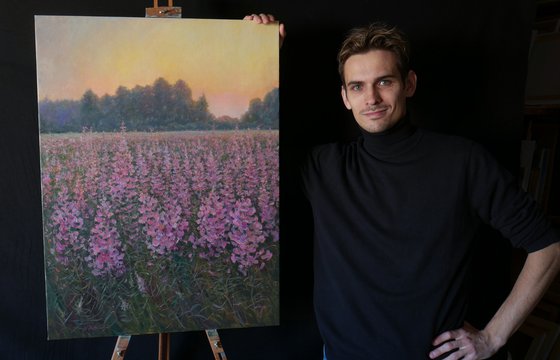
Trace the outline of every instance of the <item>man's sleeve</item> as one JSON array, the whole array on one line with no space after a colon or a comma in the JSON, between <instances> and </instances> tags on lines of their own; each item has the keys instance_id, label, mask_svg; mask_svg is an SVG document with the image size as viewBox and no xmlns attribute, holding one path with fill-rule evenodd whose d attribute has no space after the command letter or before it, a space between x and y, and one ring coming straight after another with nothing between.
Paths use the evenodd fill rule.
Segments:
<instances>
[{"instance_id":1,"label":"man's sleeve","mask_svg":"<svg viewBox=\"0 0 560 360\"><path fill-rule=\"evenodd\" d=\"M559 235L546 218L535 200L520 188L516 179L510 173L500 166L494 158L480 145L473 143L469 160L468 173L469 195L473 208L481 219L499 231L505 237L509 239L513 246L522 248L529 252L537 251L555 242L560 241Z\"/></svg>"}]
</instances>

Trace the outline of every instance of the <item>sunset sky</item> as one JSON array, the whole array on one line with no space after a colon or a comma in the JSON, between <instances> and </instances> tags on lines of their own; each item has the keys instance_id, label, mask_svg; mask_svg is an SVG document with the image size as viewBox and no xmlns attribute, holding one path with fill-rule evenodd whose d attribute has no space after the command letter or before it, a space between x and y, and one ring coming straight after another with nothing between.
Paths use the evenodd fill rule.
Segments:
<instances>
[{"instance_id":1,"label":"sunset sky","mask_svg":"<svg viewBox=\"0 0 560 360\"><path fill-rule=\"evenodd\" d=\"M208 101L210 110L216 116L228 115L236 118L247 110L250 100L254 98L261 98L278 84L278 25L259 25L240 20L167 19L87 17L36 16L36 39L39 100L79 99L88 88L100 96L107 94L114 95L116 89L121 85L131 89L135 86L151 85L157 78L162 77L172 84L182 78L192 90L194 100L204 93Z\"/></svg>"}]
</instances>

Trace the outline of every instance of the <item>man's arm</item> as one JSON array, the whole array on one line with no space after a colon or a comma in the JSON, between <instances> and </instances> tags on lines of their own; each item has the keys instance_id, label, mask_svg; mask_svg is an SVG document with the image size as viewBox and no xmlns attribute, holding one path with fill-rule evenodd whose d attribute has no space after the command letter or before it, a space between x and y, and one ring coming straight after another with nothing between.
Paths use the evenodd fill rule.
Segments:
<instances>
[{"instance_id":1,"label":"man's arm","mask_svg":"<svg viewBox=\"0 0 560 360\"><path fill-rule=\"evenodd\" d=\"M467 324L463 328L443 333L436 338L433 343L437 348L430 353L430 358L434 359L450 351L458 350L448 356L445 360L454 360L459 359L470 360L487 359L499 350L506 343L509 338L522 324L544 294L550 284L556 276L560 268L560 243L554 243L543 249L528 254L526 261L521 272L518 277L510 294L484 329L479 331Z\"/></svg>"}]
</instances>

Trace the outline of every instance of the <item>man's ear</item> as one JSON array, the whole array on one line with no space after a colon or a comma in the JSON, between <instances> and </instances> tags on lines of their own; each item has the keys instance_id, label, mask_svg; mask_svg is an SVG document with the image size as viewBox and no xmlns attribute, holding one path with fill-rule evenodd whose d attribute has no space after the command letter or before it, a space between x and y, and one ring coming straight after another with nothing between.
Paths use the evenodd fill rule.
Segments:
<instances>
[{"instance_id":1,"label":"man's ear","mask_svg":"<svg viewBox=\"0 0 560 360\"><path fill-rule=\"evenodd\" d=\"M352 108L350 103L348 100L345 86L343 85L341 85L341 93L342 99L346 108L349 110L353 109Z\"/></svg>"},{"instance_id":2,"label":"man's ear","mask_svg":"<svg viewBox=\"0 0 560 360\"><path fill-rule=\"evenodd\" d=\"M405 89L405 93L406 97L412 97L414 94L416 89L417 81L417 77L416 73L412 70L411 69L408 73L406 80Z\"/></svg>"}]
</instances>

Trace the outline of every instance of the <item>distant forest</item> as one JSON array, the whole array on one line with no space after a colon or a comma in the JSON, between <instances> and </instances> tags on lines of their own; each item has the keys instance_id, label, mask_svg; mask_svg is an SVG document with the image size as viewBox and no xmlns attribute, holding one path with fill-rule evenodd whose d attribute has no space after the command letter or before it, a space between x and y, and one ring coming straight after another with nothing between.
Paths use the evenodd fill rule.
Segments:
<instances>
[{"instance_id":1,"label":"distant forest","mask_svg":"<svg viewBox=\"0 0 560 360\"><path fill-rule=\"evenodd\" d=\"M208 103L204 95L194 101L192 91L185 81L179 79L173 86L163 78L158 78L152 85L137 86L132 89L121 86L117 89L115 95L105 95L100 97L91 90L87 90L79 100L60 100L54 101L46 99L39 102L40 130L43 133L81 132L85 129L99 132L103 131L108 132L119 131L123 123L128 131L170 131L193 130L267 129L278 129L279 93L278 88L273 89L264 98L251 100L248 110L239 118L222 117L216 118L208 109Z\"/></svg>"}]
</instances>

